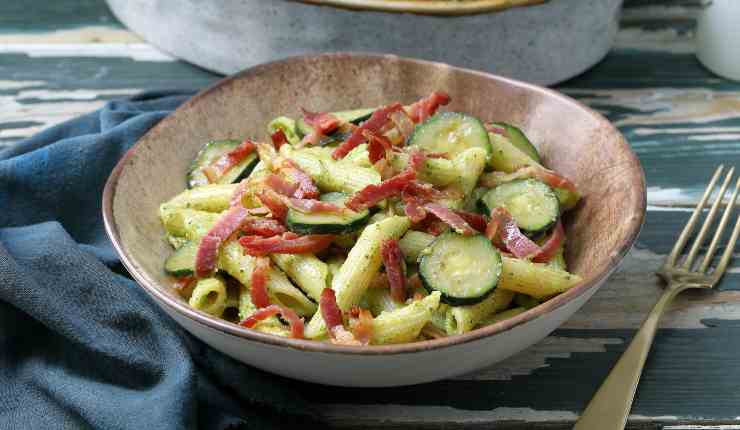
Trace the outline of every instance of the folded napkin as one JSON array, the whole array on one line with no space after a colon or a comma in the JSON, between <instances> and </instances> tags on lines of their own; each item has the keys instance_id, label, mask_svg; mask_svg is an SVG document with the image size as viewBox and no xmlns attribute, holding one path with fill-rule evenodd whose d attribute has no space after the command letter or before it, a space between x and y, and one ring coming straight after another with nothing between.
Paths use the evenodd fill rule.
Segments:
<instances>
[{"instance_id":1,"label":"folded napkin","mask_svg":"<svg viewBox=\"0 0 740 430\"><path fill-rule=\"evenodd\" d=\"M101 213L101 196L105 181L115 164L138 138L192 94L171 92L143 94L128 100L110 102L101 110L49 129L0 152L0 429L92 428L101 429L281 428L308 420L313 414L309 403L299 394L298 383L245 366L215 351L187 334L165 315L127 275L105 233Z\"/></svg>"}]
</instances>

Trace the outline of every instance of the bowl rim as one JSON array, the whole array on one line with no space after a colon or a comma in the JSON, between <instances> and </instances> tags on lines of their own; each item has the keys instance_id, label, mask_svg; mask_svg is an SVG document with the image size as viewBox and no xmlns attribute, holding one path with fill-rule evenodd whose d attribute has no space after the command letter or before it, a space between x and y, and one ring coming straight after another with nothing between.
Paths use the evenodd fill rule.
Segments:
<instances>
[{"instance_id":1,"label":"bowl rim","mask_svg":"<svg viewBox=\"0 0 740 430\"><path fill-rule=\"evenodd\" d=\"M463 2L444 0L427 0L423 1L417 0L346 0L288 0L319 6L326 6L361 11L368 11L392 13L410 13L424 15L449 16L458 16L500 12L508 9L538 5L551 0L470 0Z\"/></svg>"},{"instance_id":2,"label":"bowl rim","mask_svg":"<svg viewBox=\"0 0 740 430\"><path fill-rule=\"evenodd\" d=\"M641 164L621 133L605 117L581 103L565 95L544 87L484 72L453 66L443 63L384 54L348 52L328 53L293 56L255 66L224 78L203 89L150 129L128 150L115 166L105 184L102 201L102 212L106 231L124 266L141 287L158 303L197 323L226 334L264 344L314 352L356 355L385 355L421 352L472 342L510 330L558 309L598 286L607 278L633 246L643 225L646 212L646 181ZM133 258L125 252L116 226L113 206L119 178L140 145L146 140L153 138L173 120L173 114L180 110L186 110L211 93L233 84L241 79L260 75L276 65L294 62L325 59L354 58L369 60L392 60L418 65L450 68L454 70L469 73L551 97L580 109L611 129L619 138L618 144L623 146L629 159L629 165L637 168L640 194L631 203L634 207L636 216L629 220L628 234L620 249L611 254L611 261L605 268L590 279L539 305L509 319L462 334L436 339L391 345L357 346L336 345L319 341L285 338L245 328L233 323L222 320L198 310L160 290L155 286L156 282L143 275L144 271L139 269Z\"/></svg>"}]
</instances>

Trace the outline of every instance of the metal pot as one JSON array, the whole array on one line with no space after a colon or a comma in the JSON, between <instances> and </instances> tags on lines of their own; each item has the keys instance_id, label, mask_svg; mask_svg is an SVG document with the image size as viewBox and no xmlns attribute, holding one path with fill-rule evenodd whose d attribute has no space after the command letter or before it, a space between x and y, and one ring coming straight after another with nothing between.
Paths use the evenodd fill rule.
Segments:
<instances>
[{"instance_id":1,"label":"metal pot","mask_svg":"<svg viewBox=\"0 0 740 430\"><path fill-rule=\"evenodd\" d=\"M192 0L107 0L114 14L131 29L162 50L209 70L229 74L254 65L293 55L334 51L379 52L438 61L547 85L562 81L585 71L604 57L611 47L617 31L622 0L552 0L543 4L467 15L439 16L395 12L348 9L289 0L229 0L216 2Z\"/></svg>"}]
</instances>

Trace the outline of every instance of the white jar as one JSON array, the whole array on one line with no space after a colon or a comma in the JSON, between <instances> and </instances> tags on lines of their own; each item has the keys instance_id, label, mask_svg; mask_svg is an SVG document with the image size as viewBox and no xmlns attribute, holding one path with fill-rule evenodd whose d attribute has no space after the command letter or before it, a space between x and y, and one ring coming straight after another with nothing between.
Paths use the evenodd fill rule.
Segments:
<instances>
[{"instance_id":1,"label":"white jar","mask_svg":"<svg viewBox=\"0 0 740 430\"><path fill-rule=\"evenodd\" d=\"M740 81L740 0L712 0L708 1L698 20L696 38L696 54L701 63L713 72L727 78Z\"/></svg>"}]
</instances>

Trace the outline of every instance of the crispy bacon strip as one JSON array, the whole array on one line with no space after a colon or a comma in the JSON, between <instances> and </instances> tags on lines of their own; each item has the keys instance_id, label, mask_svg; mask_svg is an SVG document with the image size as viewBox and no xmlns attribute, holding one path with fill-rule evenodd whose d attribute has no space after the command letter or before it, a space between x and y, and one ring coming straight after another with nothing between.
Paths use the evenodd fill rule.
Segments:
<instances>
[{"instance_id":1,"label":"crispy bacon strip","mask_svg":"<svg viewBox=\"0 0 740 430\"><path fill-rule=\"evenodd\" d=\"M397 302L404 302L406 299L406 294L405 277L403 273L403 255L401 250L397 241L391 239L383 242L381 246L381 255L389 283L391 292L391 297Z\"/></svg>"},{"instance_id":2,"label":"crispy bacon strip","mask_svg":"<svg viewBox=\"0 0 740 430\"><path fill-rule=\"evenodd\" d=\"M285 144L289 143L287 138L283 130L279 129L278 130L271 134L271 140L276 151L279 151L280 147Z\"/></svg>"},{"instance_id":3,"label":"crispy bacon strip","mask_svg":"<svg viewBox=\"0 0 740 430\"><path fill-rule=\"evenodd\" d=\"M551 260L557 252L565 237L564 229L560 220L559 219L550 237L541 248L539 252L533 257L532 261L540 263L544 263Z\"/></svg>"},{"instance_id":4,"label":"crispy bacon strip","mask_svg":"<svg viewBox=\"0 0 740 430\"><path fill-rule=\"evenodd\" d=\"M392 147L392 143L384 136L367 130L363 130L363 136L368 140L368 145L369 161L374 164L383 158L387 158L388 151L390 151Z\"/></svg>"},{"instance_id":5,"label":"crispy bacon strip","mask_svg":"<svg viewBox=\"0 0 740 430\"><path fill-rule=\"evenodd\" d=\"M501 135L506 137L510 137L509 136L505 128L499 127L495 125L488 123L484 125L487 131L496 134Z\"/></svg>"},{"instance_id":6,"label":"crispy bacon strip","mask_svg":"<svg viewBox=\"0 0 740 430\"><path fill-rule=\"evenodd\" d=\"M363 143L364 139L363 132L366 130L373 132L377 132L388 123L390 114L403 108L400 103L395 103L376 110L369 119L356 128L348 138L333 151L332 156L335 160L343 158L353 149Z\"/></svg>"},{"instance_id":7,"label":"crispy bacon strip","mask_svg":"<svg viewBox=\"0 0 740 430\"><path fill-rule=\"evenodd\" d=\"M319 252L327 248L335 238L335 235L312 235L298 236L292 233L285 233L280 236L265 237L253 236L243 236L238 240L244 249L245 254L256 256L263 256L275 253L280 254L291 254L314 253Z\"/></svg>"},{"instance_id":8,"label":"crispy bacon strip","mask_svg":"<svg viewBox=\"0 0 740 430\"><path fill-rule=\"evenodd\" d=\"M291 330L291 338L302 339L304 338L304 322L292 309L276 305L271 305L258 310L240 323L241 326L248 328L252 328L257 325L257 323L275 315L281 314L280 315L289 322Z\"/></svg>"},{"instance_id":9,"label":"crispy bacon strip","mask_svg":"<svg viewBox=\"0 0 740 430\"><path fill-rule=\"evenodd\" d=\"M331 336L335 337L335 327L343 327L343 320L341 311L337 304L335 292L330 288L325 288L322 292L319 302L322 317Z\"/></svg>"},{"instance_id":10,"label":"crispy bacon strip","mask_svg":"<svg viewBox=\"0 0 740 430\"><path fill-rule=\"evenodd\" d=\"M562 188L576 194L578 193L577 189L574 183L553 171L540 166L525 166L511 173L495 172L488 173L481 176L480 183L484 186L493 188L503 183L512 181L518 179L535 178L547 184L552 188Z\"/></svg>"},{"instance_id":11,"label":"crispy bacon strip","mask_svg":"<svg viewBox=\"0 0 740 430\"><path fill-rule=\"evenodd\" d=\"M264 182L266 186L270 188L278 193L289 197L294 195L299 188L298 184L292 183L287 181L279 175L271 174L266 177Z\"/></svg>"},{"instance_id":12,"label":"crispy bacon strip","mask_svg":"<svg viewBox=\"0 0 740 430\"><path fill-rule=\"evenodd\" d=\"M404 211L406 216L410 219L412 223L420 223L426 218L427 214L426 210L424 209L422 201L418 198L414 196L406 194L405 190L402 195L402 199L404 202Z\"/></svg>"},{"instance_id":13,"label":"crispy bacon strip","mask_svg":"<svg viewBox=\"0 0 740 430\"><path fill-rule=\"evenodd\" d=\"M255 143L248 139L246 139L241 144L231 151L219 157L207 166L203 168L203 172L209 180L209 182L214 183L231 169L242 161L256 149Z\"/></svg>"},{"instance_id":14,"label":"crispy bacon strip","mask_svg":"<svg viewBox=\"0 0 740 430\"><path fill-rule=\"evenodd\" d=\"M286 176L292 181L297 184L297 188L293 195L295 198L307 198L311 199L319 197L319 190L313 182L309 175L299 168L292 160L283 157L279 157L275 160L274 167Z\"/></svg>"},{"instance_id":15,"label":"crispy bacon strip","mask_svg":"<svg viewBox=\"0 0 740 430\"><path fill-rule=\"evenodd\" d=\"M425 200L438 200L450 197L443 192L436 189L430 184L418 181L412 181L404 188L404 194L410 195Z\"/></svg>"},{"instance_id":16,"label":"crispy bacon strip","mask_svg":"<svg viewBox=\"0 0 740 430\"><path fill-rule=\"evenodd\" d=\"M351 332L354 338L362 345L368 345L372 337L373 329L373 317L369 310L362 308L358 308L358 314L357 319L353 325L352 324Z\"/></svg>"},{"instance_id":17,"label":"crispy bacon strip","mask_svg":"<svg viewBox=\"0 0 740 430\"><path fill-rule=\"evenodd\" d=\"M401 193L408 183L416 178L416 173L412 168L407 170L384 181L377 185L373 184L368 185L358 192L353 195L346 203L347 207L355 211L359 211L373 206L379 202L389 197L401 194Z\"/></svg>"},{"instance_id":18,"label":"crispy bacon strip","mask_svg":"<svg viewBox=\"0 0 740 430\"><path fill-rule=\"evenodd\" d=\"M280 222L284 222L288 209L288 207L279 194L270 188L266 188L256 194L261 203L270 210L273 218L279 220Z\"/></svg>"},{"instance_id":19,"label":"crispy bacon strip","mask_svg":"<svg viewBox=\"0 0 740 430\"><path fill-rule=\"evenodd\" d=\"M471 235L476 234L476 230L471 227L462 217L447 207L437 203L428 203L423 206L427 211L431 213L454 229L458 233L466 235Z\"/></svg>"},{"instance_id":20,"label":"crispy bacon strip","mask_svg":"<svg viewBox=\"0 0 740 430\"><path fill-rule=\"evenodd\" d=\"M486 230L486 234L489 239L498 240L517 258L525 258L537 255L541 251L539 246L533 242L522 233L516 224L509 212L504 208L498 207L491 212L491 224Z\"/></svg>"},{"instance_id":21,"label":"crispy bacon strip","mask_svg":"<svg viewBox=\"0 0 740 430\"><path fill-rule=\"evenodd\" d=\"M255 266L251 275L250 296L253 303L259 308L268 307L270 304L267 288L267 284L269 280L270 268L270 261L269 257L257 257L256 259Z\"/></svg>"},{"instance_id":22,"label":"crispy bacon strip","mask_svg":"<svg viewBox=\"0 0 740 430\"><path fill-rule=\"evenodd\" d=\"M484 216L479 214L469 212L461 211L454 211L457 215L464 219L471 227L480 232L483 233L485 232L488 222Z\"/></svg>"},{"instance_id":23,"label":"crispy bacon strip","mask_svg":"<svg viewBox=\"0 0 740 430\"><path fill-rule=\"evenodd\" d=\"M266 237L269 237L282 234L286 232L286 228L281 223L274 219L266 218L259 218L255 217L248 220L242 227L242 231L248 235L254 235Z\"/></svg>"},{"instance_id":24,"label":"crispy bacon strip","mask_svg":"<svg viewBox=\"0 0 740 430\"><path fill-rule=\"evenodd\" d=\"M405 142L413 132L415 127L415 123L408 115L405 110L401 110L392 113L389 118L394 125L403 140Z\"/></svg>"},{"instance_id":25,"label":"crispy bacon strip","mask_svg":"<svg viewBox=\"0 0 740 430\"><path fill-rule=\"evenodd\" d=\"M195 265L195 275L200 278L209 276L214 271L218 257L219 248L224 241L237 231L249 215L247 209L242 206L238 205L230 208L207 233L201 241L196 254Z\"/></svg>"},{"instance_id":26,"label":"crispy bacon strip","mask_svg":"<svg viewBox=\"0 0 740 430\"><path fill-rule=\"evenodd\" d=\"M434 114L440 106L448 104L451 100L448 94L442 91L436 91L411 105L408 110L409 117L416 123L422 122Z\"/></svg>"},{"instance_id":27,"label":"crispy bacon strip","mask_svg":"<svg viewBox=\"0 0 740 430\"><path fill-rule=\"evenodd\" d=\"M320 133L326 135L330 134L338 128L342 121L330 113L311 112L303 108L301 108L305 122Z\"/></svg>"}]
</instances>

